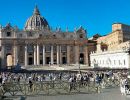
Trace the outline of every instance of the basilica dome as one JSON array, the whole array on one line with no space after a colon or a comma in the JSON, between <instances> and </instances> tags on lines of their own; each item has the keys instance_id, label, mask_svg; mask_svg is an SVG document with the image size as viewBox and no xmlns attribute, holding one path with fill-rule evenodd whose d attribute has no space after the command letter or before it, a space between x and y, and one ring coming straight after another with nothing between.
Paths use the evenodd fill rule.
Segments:
<instances>
[{"instance_id":1,"label":"basilica dome","mask_svg":"<svg viewBox=\"0 0 130 100\"><path fill-rule=\"evenodd\" d=\"M48 23L45 18L43 18L40 14L38 7L36 6L34 10L33 14L27 21L25 25L25 30L36 30L49 29L49 27Z\"/></svg>"}]
</instances>

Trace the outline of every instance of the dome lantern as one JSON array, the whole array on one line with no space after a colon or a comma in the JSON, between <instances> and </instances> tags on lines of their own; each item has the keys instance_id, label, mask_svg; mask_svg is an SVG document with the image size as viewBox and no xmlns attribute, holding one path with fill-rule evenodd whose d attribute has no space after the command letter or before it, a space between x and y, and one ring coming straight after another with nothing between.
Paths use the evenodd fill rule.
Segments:
<instances>
[{"instance_id":1,"label":"dome lantern","mask_svg":"<svg viewBox=\"0 0 130 100\"><path fill-rule=\"evenodd\" d=\"M33 14L36 15L40 15L39 8L38 10L37 4L34 9L34 10Z\"/></svg>"}]
</instances>

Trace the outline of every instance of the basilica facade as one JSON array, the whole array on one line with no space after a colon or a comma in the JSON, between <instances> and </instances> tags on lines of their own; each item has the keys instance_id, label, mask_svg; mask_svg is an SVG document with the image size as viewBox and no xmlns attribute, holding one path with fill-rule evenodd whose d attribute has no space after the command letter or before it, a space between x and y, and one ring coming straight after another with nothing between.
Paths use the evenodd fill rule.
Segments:
<instances>
[{"instance_id":1,"label":"basilica facade","mask_svg":"<svg viewBox=\"0 0 130 100\"><path fill-rule=\"evenodd\" d=\"M10 23L8 23L5 27L1 26L0 29L0 63L2 68L7 67L9 67L17 65L18 63L22 66L26 67L34 65L44 65L42 66L49 64L54 65L65 64L69 65L70 64L82 63L83 64L88 65L88 45L87 47L88 42L86 34L87 34L86 30L82 27L80 27L72 32L67 31L69 30L63 31L62 32L60 28L57 28L54 32L50 27L50 26L45 18L41 16L40 12L38 8L39 7L35 7L32 16L26 21L25 26L23 30L21 30L17 27L12 27Z\"/></svg>"}]
</instances>

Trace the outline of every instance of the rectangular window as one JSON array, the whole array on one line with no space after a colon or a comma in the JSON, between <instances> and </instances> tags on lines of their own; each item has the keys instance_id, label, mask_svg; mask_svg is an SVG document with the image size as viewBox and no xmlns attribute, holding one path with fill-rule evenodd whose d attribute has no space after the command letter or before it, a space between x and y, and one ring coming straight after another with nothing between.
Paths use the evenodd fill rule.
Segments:
<instances>
[{"instance_id":1,"label":"rectangular window","mask_svg":"<svg viewBox=\"0 0 130 100\"><path fill-rule=\"evenodd\" d=\"M119 61L119 65L121 65L120 59Z\"/></svg>"},{"instance_id":2,"label":"rectangular window","mask_svg":"<svg viewBox=\"0 0 130 100\"><path fill-rule=\"evenodd\" d=\"M51 52L51 46L49 45L48 44L45 48L46 53L47 52Z\"/></svg>"},{"instance_id":3,"label":"rectangular window","mask_svg":"<svg viewBox=\"0 0 130 100\"><path fill-rule=\"evenodd\" d=\"M124 61L124 66L125 64L125 59Z\"/></svg>"},{"instance_id":4,"label":"rectangular window","mask_svg":"<svg viewBox=\"0 0 130 100\"><path fill-rule=\"evenodd\" d=\"M7 51L11 51L12 50L12 46L11 45L7 45L6 48Z\"/></svg>"},{"instance_id":5,"label":"rectangular window","mask_svg":"<svg viewBox=\"0 0 130 100\"><path fill-rule=\"evenodd\" d=\"M28 34L29 37L32 37L33 35L30 31Z\"/></svg>"},{"instance_id":6,"label":"rectangular window","mask_svg":"<svg viewBox=\"0 0 130 100\"><path fill-rule=\"evenodd\" d=\"M32 45L28 45L27 49L29 53L30 52L33 52L34 48L34 46Z\"/></svg>"},{"instance_id":7,"label":"rectangular window","mask_svg":"<svg viewBox=\"0 0 130 100\"><path fill-rule=\"evenodd\" d=\"M39 46L39 50L41 54L43 51L43 47L41 46Z\"/></svg>"},{"instance_id":8,"label":"rectangular window","mask_svg":"<svg viewBox=\"0 0 130 100\"><path fill-rule=\"evenodd\" d=\"M61 46L61 50L62 52L66 52L67 51L67 47L65 46Z\"/></svg>"},{"instance_id":9,"label":"rectangular window","mask_svg":"<svg viewBox=\"0 0 130 100\"><path fill-rule=\"evenodd\" d=\"M56 52L57 50L57 46L53 46L53 51Z\"/></svg>"},{"instance_id":10,"label":"rectangular window","mask_svg":"<svg viewBox=\"0 0 130 100\"><path fill-rule=\"evenodd\" d=\"M114 59L114 64L116 64L116 61Z\"/></svg>"}]
</instances>

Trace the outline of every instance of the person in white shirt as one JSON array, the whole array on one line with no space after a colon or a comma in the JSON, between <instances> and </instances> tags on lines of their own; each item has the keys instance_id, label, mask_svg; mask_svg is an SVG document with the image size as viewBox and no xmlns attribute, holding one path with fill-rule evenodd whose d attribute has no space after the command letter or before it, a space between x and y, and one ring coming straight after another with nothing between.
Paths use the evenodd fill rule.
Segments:
<instances>
[{"instance_id":1,"label":"person in white shirt","mask_svg":"<svg viewBox=\"0 0 130 100\"><path fill-rule=\"evenodd\" d=\"M125 79L121 79L120 82L120 90L122 95L126 95L125 90L125 83L126 79L124 78Z\"/></svg>"}]
</instances>

